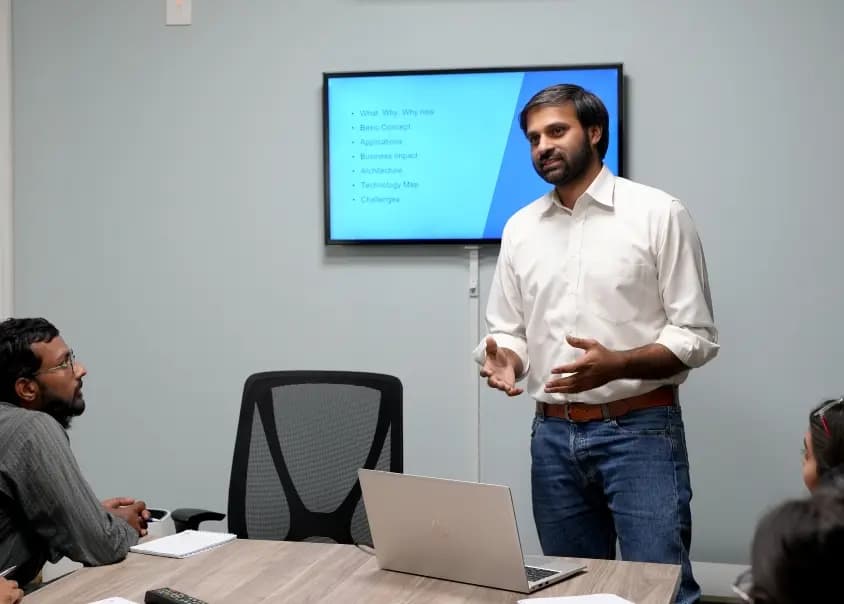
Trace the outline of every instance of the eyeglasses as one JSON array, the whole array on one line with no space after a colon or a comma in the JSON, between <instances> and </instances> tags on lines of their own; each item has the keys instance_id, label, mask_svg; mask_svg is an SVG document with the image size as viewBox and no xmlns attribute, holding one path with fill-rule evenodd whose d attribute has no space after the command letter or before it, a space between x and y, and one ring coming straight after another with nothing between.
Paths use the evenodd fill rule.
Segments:
<instances>
[{"instance_id":1,"label":"eyeglasses","mask_svg":"<svg viewBox=\"0 0 844 604\"><path fill-rule=\"evenodd\" d=\"M836 399L832 399L824 403L818 410L813 413L813 417L819 417L827 436L831 436L831 431L825 417L825 413L831 408L844 403L844 397Z\"/></svg>"},{"instance_id":2,"label":"eyeglasses","mask_svg":"<svg viewBox=\"0 0 844 604\"><path fill-rule=\"evenodd\" d=\"M754 600L750 595L753 585L752 569L748 568L748 569L739 574L731 586L732 590L739 598L742 602L752 603Z\"/></svg>"},{"instance_id":3,"label":"eyeglasses","mask_svg":"<svg viewBox=\"0 0 844 604\"><path fill-rule=\"evenodd\" d=\"M63 371L69 368L73 373L74 369L75 356L73 350L69 350L63 361L57 365L36 371L33 375L34 376L45 373L49 373L59 371Z\"/></svg>"}]
</instances>

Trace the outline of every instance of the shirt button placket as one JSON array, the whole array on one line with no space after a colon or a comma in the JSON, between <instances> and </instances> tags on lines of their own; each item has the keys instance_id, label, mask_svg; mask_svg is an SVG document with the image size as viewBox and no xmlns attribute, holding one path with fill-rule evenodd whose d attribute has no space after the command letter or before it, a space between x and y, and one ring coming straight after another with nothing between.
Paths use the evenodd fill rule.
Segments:
<instances>
[{"instance_id":1,"label":"shirt button placket","mask_svg":"<svg viewBox=\"0 0 844 604\"><path fill-rule=\"evenodd\" d=\"M566 313L565 322L565 327L567 335L581 335L576 333L576 328L579 311L578 303L581 297L582 276L582 246L585 215L581 208L582 204L577 204L572 217L573 222L569 244L568 260L567 264L568 270L568 296L572 300L569 305L570 312Z\"/></svg>"}]
</instances>

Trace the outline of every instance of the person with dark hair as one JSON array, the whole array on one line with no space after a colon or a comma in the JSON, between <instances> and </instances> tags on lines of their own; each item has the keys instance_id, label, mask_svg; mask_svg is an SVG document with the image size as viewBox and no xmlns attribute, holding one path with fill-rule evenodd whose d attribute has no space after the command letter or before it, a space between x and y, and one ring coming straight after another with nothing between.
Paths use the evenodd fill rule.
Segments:
<instances>
[{"instance_id":1,"label":"person with dark hair","mask_svg":"<svg viewBox=\"0 0 844 604\"><path fill-rule=\"evenodd\" d=\"M809 498L784 502L765 515L757 525L751 551L753 573L737 581L734 589L744 601L759 604L794 604L838 602L842 600L841 588L834 579L844 558L844 491L831 485L818 488Z\"/></svg>"},{"instance_id":2,"label":"person with dark hair","mask_svg":"<svg viewBox=\"0 0 844 604\"><path fill-rule=\"evenodd\" d=\"M802 473L804 484L811 493L821 489L831 493L837 492L844 494L844 398L824 400L809 412L809 427L804 436ZM742 573L733 584L734 591L747 601L752 601L749 596L754 580L754 570L751 568ZM765 538L760 536L760 541Z\"/></svg>"},{"instance_id":3,"label":"person with dark hair","mask_svg":"<svg viewBox=\"0 0 844 604\"><path fill-rule=\"evenodd\" d=\"M809 428L804 437L803 479L807 488L811 491L824 482L839 481L844 485L844 397L825 401L812 410L809 415Z\"/></svg>"},{"instance_id":4,"label":"person with dark hair","mask_svg":"<svg viewBox=\"0 0 844 604\"><path fill-rule=\"evenodd\" d=\"M691 536L691 489L683 423L677 390L690 371L714 358L719 350L703 251L695 226L683 205L669 194L613 175L603 163L609 140L609 114L600 98L579 86L564 84L543 89L531 98L520 114L520 125L528 140L534 169L554 189L514 214L505 226L487 308L488 335L474 353L489 386L514 396L523 392L517 381L527 377L527 392L537 401L531 436L533 513L544 555L613 559L617 540L625 560L682 564L682 579L676 602L686 604L699 601L700 590L692 575L689 559Z\"/></svg>"},{"instance_id":5,"label":"person with dark hair","mask_svg":"<svg viewBox=\"0 0 844 604\"><path fill-rule=\"evenodd\" d=\"M149 512L143 502L128 498L114 498L100 502L83 476L70 448L67 431L73 418L82 414L85 408L81 383L86 371L51 322L41 318L23 319L10 318L0 323L0 440L3 444L0 454L0 568L17 567L9 576L24 586L37 576L45 561L55 562L63 556L92 567L123 560L132 544L145 534Z\"/></svg>"}]
</instances>

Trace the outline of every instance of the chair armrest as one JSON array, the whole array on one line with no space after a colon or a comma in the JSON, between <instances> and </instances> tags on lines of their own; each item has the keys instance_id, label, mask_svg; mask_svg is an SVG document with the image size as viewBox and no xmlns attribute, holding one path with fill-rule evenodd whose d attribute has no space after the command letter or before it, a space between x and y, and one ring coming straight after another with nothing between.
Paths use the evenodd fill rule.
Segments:
<instances>
[{"instance_id":1,"label":"chair armrest","mask_svg":"<svg viewBox=\"0 0 844 604\"><path fill-rule=\"evenodd\" d=\"M176 534L188 529L197 530L200 523L205 521L214 520L219 521L225 519L225 514L202 509L188 508L179 508L171 512L171 517L174 523Z\"/></svg>"}]
</instances>

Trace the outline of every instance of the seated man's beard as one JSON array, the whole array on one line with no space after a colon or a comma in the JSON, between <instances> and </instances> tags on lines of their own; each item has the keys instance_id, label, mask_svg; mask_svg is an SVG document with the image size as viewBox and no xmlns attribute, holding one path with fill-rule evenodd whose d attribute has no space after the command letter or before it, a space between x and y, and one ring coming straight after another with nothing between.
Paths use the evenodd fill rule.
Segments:
<instances>
[{"instance_id":1,"label":"seated man's beard","mask_svg":"<svg viewBox=\"0 0 844 604\"><path fill-rule=\"evenodd\" d=\"M70 428L72 418L81 415L85 409L85 402L81 393L77 393L70 399L64 399L56 396L49 393L45 393L45 398L42 410L57 420L64 429Z\"/></svg>"}]
</instances>

